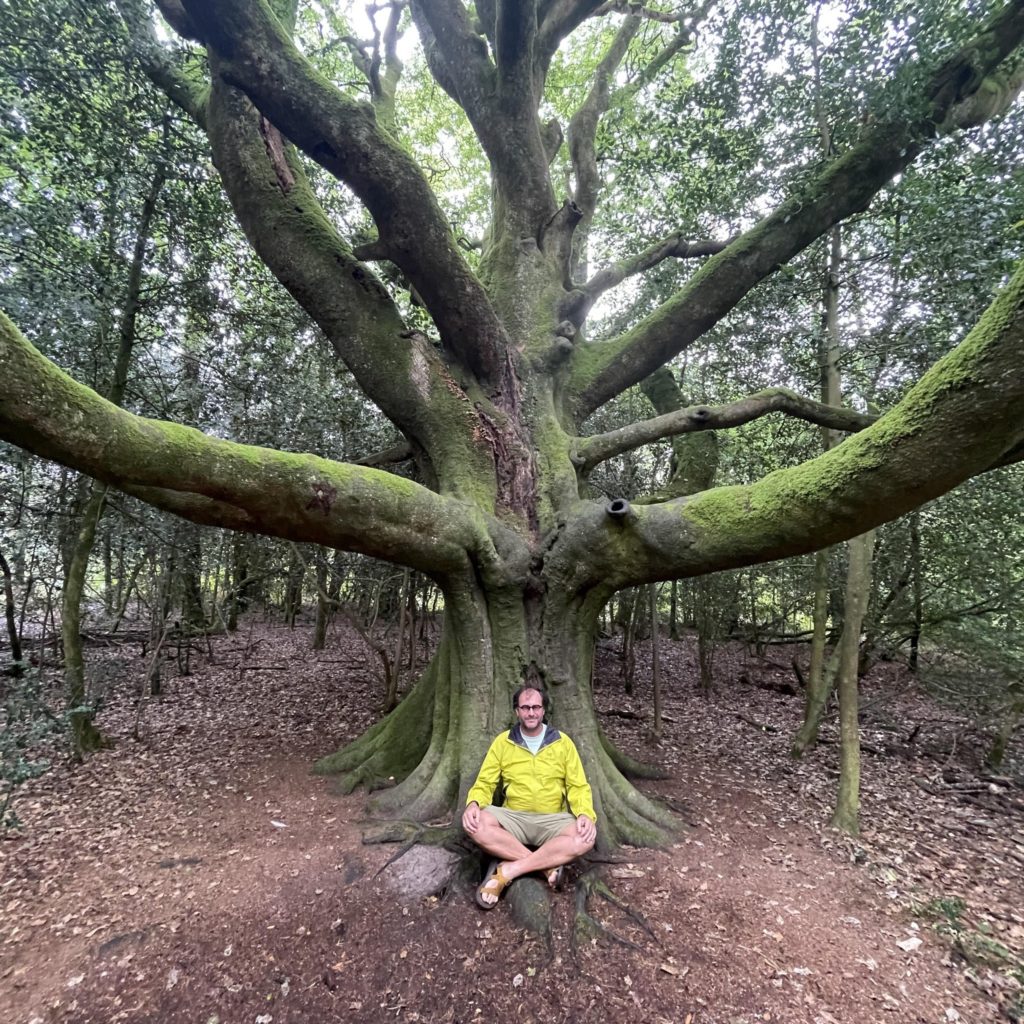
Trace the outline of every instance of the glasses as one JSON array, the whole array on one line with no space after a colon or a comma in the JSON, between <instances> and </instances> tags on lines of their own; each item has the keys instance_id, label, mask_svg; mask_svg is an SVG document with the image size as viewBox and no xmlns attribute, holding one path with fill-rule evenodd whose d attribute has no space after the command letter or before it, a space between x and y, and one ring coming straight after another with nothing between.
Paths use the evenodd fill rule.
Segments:
<instances>
[{"instance_id":1,"label":"glasses","mask_svg":"<svg viewBox=\"0 0 1024 1024\"><path fill-rule=\"evenodd\" d=\"M543 710L543 704L531 704L529 705L518 705L518 710L526 712L537 712Z\"/></svg>"}]
</instances>

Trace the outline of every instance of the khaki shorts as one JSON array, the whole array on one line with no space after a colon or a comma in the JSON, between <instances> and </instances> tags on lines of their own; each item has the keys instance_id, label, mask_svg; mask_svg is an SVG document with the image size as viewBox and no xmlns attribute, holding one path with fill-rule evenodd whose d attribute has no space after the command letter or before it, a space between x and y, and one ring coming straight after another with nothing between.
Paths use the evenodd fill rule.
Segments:
<instances>
[{"instance_id":1,"label":"khaki shorts","mask_svg":"<svg viewBox=\"0 0 1024 1024\"><path fill-rule=\"evenodd\" d=\"M564 832L567 826L574 825L576 820L573 815L565 812L555 813L539 813L509 810L508 808L489 805L482 809L493 816L502 827L526 846L538 847Z\"/></svg>"}]
</instances>

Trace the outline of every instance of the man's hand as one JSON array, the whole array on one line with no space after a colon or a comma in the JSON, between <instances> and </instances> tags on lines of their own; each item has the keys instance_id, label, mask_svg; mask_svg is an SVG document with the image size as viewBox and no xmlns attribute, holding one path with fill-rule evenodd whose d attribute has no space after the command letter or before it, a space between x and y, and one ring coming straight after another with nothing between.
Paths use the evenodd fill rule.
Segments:
<instances>
[{"instance_id":1,"label":"man's hand","mask_svg":"<svg viewBox=\"0 0 1024 1024\"><path fill-rule=\"evenodd\" d=\"M462 825L465 831L470 835L474 835L478 830L480 826L480 820L481 810L479 805L474 801L467 805L462 817Z\"/></svg>"},{"instance_id":2,"label":"man's hand","mask_svg":"<svg viewBox=\"0 0 1024 1024\"><path fill-rule=\"evenodd\" d=\"M576 820L576 825L577 833L586 843L593 843L596 838L596 824L586 814L580 814Z\"/></svg>"}]
</instances>

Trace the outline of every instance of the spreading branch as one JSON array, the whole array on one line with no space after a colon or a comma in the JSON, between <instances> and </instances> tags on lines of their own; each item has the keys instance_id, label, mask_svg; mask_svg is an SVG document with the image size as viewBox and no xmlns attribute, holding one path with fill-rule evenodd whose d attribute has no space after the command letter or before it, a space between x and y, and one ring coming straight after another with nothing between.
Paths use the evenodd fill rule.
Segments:
<instances>
[{"instance_id":1,"label":"spreading branch","mask_svg":"<svg viewBox=\"0 0 1024 1024\"><path fill-rule=\"evenodd\" d=\"M197 68L187 66L157 40L151 19L145 16L131 0L117 0L117 6L128 29L132 51L147 76L159 88L201 128L206 129L206 109L210 85L199 77ZM187 38L188 23L182 22L179 34ZM177 5L183 19L185 12ZM168 11L162 8L164 15L168 17Z\"/></svg>"},{"instance_id":2,"label":"spreading branch","mask_svg":"<svg viewBox=\"0 0 1024 1024\"><path fill-rule=\"evenodd\" d=\"M602 0L541 0L538 11L539 29L537 42L538 56L544 71L563 40L584 21L595 13L602 4Z\"/></svg>"},{"instance_id":3,"label":"spreading branch","mask_svg":"<svg viewBox=\"0 0 1024 1024\"><path fill-rule=\"evenodd\" d=\"M777 471L750 485L720 487L662 504L634 507L627 516L610 517L597 503L568 528L557 555L568 567L589 559L596 586L614 589L787 558L834 544L892 520L955 487L969 477L997 465L1024 440L1024 273L1024 262L963 342L934 365L890 412L828 452L795 467Z\"/></svg>"},{"instance_id":4,"label":"spreading branch","mask_svg":"<svg viewBox=\"0 0 1024 1024\"><path fill-rule=\"evenodd\" d=\"M379 5L370 5L367 9L373 32L373 39L369 41L360 40L350 35L343 35L340 41L347 47L352 61L365 77L370 91L371 102L379 121L390 130L394 129L396 92L403 69L403 64L398 55L397 44L401 35L400 26L402 13L408 6L408 0L395 0ZM383 34L378 26L376 17L382 10L386 10L388 14Z\"/></svg>"},{"instance_id":5,"label":"spreading branch","mask_svg":"<svg viewBox=\"0 0 1024 1024\"><path fill-rule=\"evenodd\" d=\"M581 439L577 446L574 462L584 474L603 461L651 442L692 432L730 428L748 423L774 412L780 412L816 425L843 432L857 432L874 423L878 417L832 406L806 398L787 388L778 387L763 390L738 401L718 406L697 405L675 411L605 433Z\"/></svg>"},{"instance_id":6,"label":"spreading branch","mask_svg":"<svg viewBox=\"0 0 1024 1024\"><path fill-rule=\"evenodd\" d=\"M596 133L600 118L607 111L610 100L610 83L640 25L639 18L629 17L623 21L595 72L593 83L584 101L571 119L568 130L569 149L576 181L575 200L588 222L596 207L600 185L596 154Z\"/></svg>"},{"instance_id":7,"label":"spreading branch","mask_svg":"<svg viewBox=\"0 0 1024 1024\"><path fill-rule=\"evenodd\" d=\"M354 191L372 214L388 258L402 269L430 311L448 351L480 379L500 389L507 383L506 336L480 283L467 264L422 171L405 148L378 127L371 106L349 99L318 73L294 45L283 26L273 16L265 3L242 0L186 0L185 6L205 38L219 77L243 90L267 118L296 145Z\"/></svg>"},{"instance_id":8,"label":"spreading branch","mask_svg":"<svg viewBox=\"0 0 1024 1024\"><path fill-rule=\"evenodd\" d=\"M192 428L140 417L117 407L60 370L29 343L5 315L0 313L0 438L200 522L361 552L429 572L466 570L469 550L479 546L479 530L459 502L440 496L411 481L370 468L219 440Z\"/></svg>"},{"instance_id":9,"label":"spreading branch","mask_svg":"<svg viewBox=\"0 0 1024 1024\"><path fill-rule=\"evenodd\" d=\"M612 13L618 13L641 17L641 18L666 24L674 24L689 21L692 16L689 12L672 12L662 11L645 6L632 0L606 0L593 13L593 17L600 17Z\"/></svg>"},{"instance_id":10,"label":"spreading branch","mask_svg":"<svg viewBox=\"0 0 1024 1024\"><path fill-rule=\"evenodd\" d=\"M834 160L771 214L709 260L680 291L626 334L606 343L579 347L575 352L571 386L577 395L577 414L581 419L685 349L729 312L753 287L843 219L866 208L876 193L915 159L952 114L980 91L1024 38L1024 0L1011 0L977 37L931 74L922 92L928 112L915 118L881 118L868 126L856 147Z\"/></svg>"},{"instance_id":11,"label":"spreading branch","mask_svg":"<svg viewBox=\"0 0 1024 1024\"><path fill-rule=\"evenodd\" d=\"M413 458L413 451L408 442L401 442L388 448L356 460L354 464L364 466L377 467L397 464Z\"/></svg>"},{"instance_id":12,"label":"spreading branch","mask_svg":"<svg viewBox=\"0 0 1024 1024\"><path fill-rule=\"evenodd\" d=\"M606 291L616 286L628 277L643 273L669 258L686 259L714 255L724 250L733 240L706 240L690 241L677 232L658 241L634 256L615 263L594 275L582 288L589 298L591 303Z\"/></svg>"}]
</instances>

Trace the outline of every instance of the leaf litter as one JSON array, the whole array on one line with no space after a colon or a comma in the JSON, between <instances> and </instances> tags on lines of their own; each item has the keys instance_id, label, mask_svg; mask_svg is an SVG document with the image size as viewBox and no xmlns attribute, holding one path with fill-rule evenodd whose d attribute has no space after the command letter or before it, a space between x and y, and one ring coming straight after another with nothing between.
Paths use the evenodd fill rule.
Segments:
<instances>
[{"instance_id":1,"label":"leaf litter","mask_svg":"<svg viewBox=\"0 0 1024 1024\"><path fill-rule=\"evenodd\" d=\"M666 722L654 740L643 652L638 646L637 686L625 696L613 643L600 644L594 696L606 733L628 753L668 769L673 777L643 787L668 802L690 825L668 850L638 851L606 870L614 890L653 924L657 942L636 935L638 950L591 942L570 955L574 877L554 901L553 949L518 929L504 905L482 920L467 888L404 906L373 880L391 851L361 844L365 797L333 795L330 782L310 775L310 764L372 725L380 698L375 678L343 624L322 656L309 651L309 631L254 625L246 643L238 636L211 639L212 664L196 657L190 677L167 675L164 697L145 700L140 741L130 738L136 711L131 649L117 648L90 657L111 662L112 689L98 725L117 742L78 768L63 762L18 797L23 830L0 844L0 1019L46 1022L323 1020L398 1021L490 1020L501 992L514 993L518 1021L685 1021L691 1024L884 1020L894 1022L1012 1020L1021 996L1013 968L1024 954L1020 789L1004 782L985 783L964 741L955 760L941 755L940 728L909 752L864 754L862 836L852 839L827 830L838 763L833 722L826 722L823 743L799 763L788 759L788 740L801 718L800 700L758 686L779 673L738 646L721 649L717 691L700 696L693 640L661 644ZM924 695L879 675L864 688L893 721L911 724L943 717ZM241 671L255 638L273 671ZM893 733L868 722L864 742L883 752Z\"/></svg>"}]
</instances>

